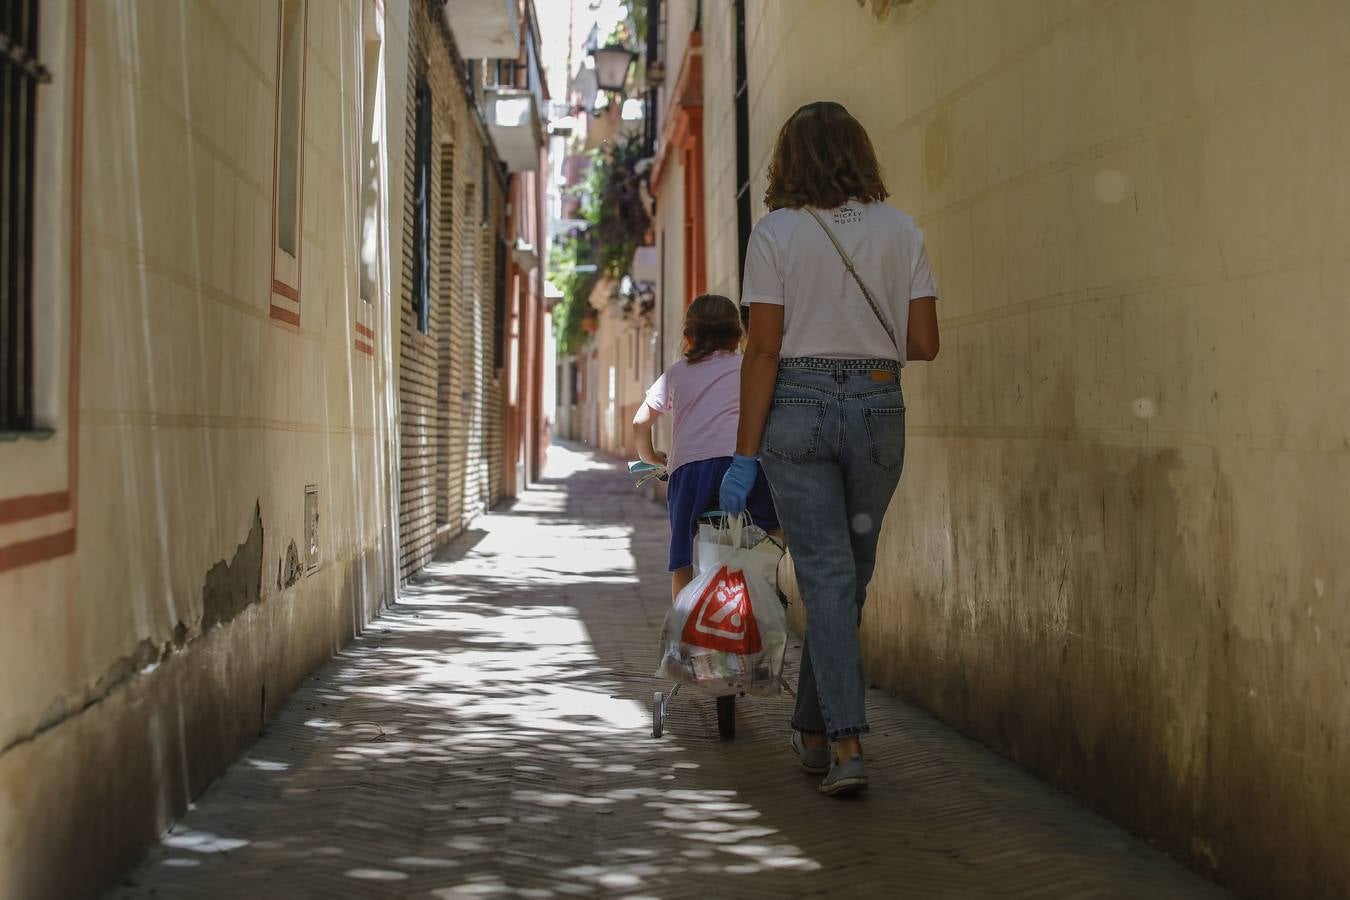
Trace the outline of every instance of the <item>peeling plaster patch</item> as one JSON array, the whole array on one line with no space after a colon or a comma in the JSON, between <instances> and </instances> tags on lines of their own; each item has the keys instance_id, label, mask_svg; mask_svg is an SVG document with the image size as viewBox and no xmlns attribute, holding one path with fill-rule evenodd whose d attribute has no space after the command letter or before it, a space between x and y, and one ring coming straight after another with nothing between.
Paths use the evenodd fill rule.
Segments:
<instances>
[{"instance_id":1,"label":"peeling plaster patch","mask_svg":"<svg viewBox=\"0 0 1350 900\"><path fill-rule=\"evenodd\" d=\"M283 587L288 588L298 582L303 574L303 568L299 560L297 544L292 540L288 545L285 562L285 575Z\"/></svg>"},{"instance_id":2,"label":"peeling plaster patch","mask_svg":"<svg viewBox=\"0 0 1350 900\"><path fill-rule=\"evenodd\" d=\"M263 528L260 511L260 503L255 503L255 513L252 525L245 540L236 549L233 559L228 562L222 559L207 572L202 592L203 606L202 631L230 621L246 608L260 601L263 554Z\"/></svg>"},{"instance_id":3,"label":"peeling plaster patch","mask_svg":"<svg viewBox=\"0 0 1350 900\"><path fill-rule=\"evenodd\" d=\"M239 544L231 561L220 560L207 572L202 592L203 612L200 631L181 621L176 624L168 640L162 642L147 638L139 642L131 652L112 663L94 683L85 688L83 699L57 698L32 732L19 736L0 748L0 756L18 745L34 740L44 733L101 702L123 685L137 676L150 673L171 656L213 626L230 621L251 604L259 602L261 595L263 540L260 504L255 502L254 519L244 542ZM294 559L296 546L292 542L290 556Z\"/></svg>"}]
</instances>

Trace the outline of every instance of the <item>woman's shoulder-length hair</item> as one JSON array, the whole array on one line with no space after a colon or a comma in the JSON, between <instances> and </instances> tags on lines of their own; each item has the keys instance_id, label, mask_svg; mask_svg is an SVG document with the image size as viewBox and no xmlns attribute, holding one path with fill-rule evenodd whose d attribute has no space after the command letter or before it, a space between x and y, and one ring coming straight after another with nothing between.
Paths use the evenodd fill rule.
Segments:
<instances>
[{"instance_id":1,"label":"woman's shoulder-length hair","mask_svg":"<svg viewBox=\"0 0 1350 900\"><path fill-rule=\"evenodd\" d=\"M889 195L884 183L873 145L863 126L840 103L821 101L801 106L781 127L769 169L765 202L769 209L812 207L832 209L852 200L868 202L885 200Z\"/></svg>"}]
</instances>

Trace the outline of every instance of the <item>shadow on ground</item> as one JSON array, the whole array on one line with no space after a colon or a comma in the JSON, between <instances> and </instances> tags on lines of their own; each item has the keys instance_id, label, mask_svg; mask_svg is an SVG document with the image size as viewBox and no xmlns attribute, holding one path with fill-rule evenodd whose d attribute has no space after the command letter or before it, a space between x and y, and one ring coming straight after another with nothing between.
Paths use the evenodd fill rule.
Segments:
<instances>
[{"instance_id":1,"label":"shadow on ground","mask_svg":"<svg viewBox=\"0 0 1350 900\"><path fill-rule=\"evenodd\" d=\"M657 632L668 603L665 515L614 468L574 448L556 448L547 479L510 508L485 517L408 587L399 603L298 691L255 748L214 785L111 897L561 897L565 896L1150 897L1220 896L1217 889L1000 759L897 700L873 691L868 708L875 732L866 743L873 789L854 801L825 800L786 750L787 699L741 701L736 741L718 740L712 700L682 693L663 739L651 739L649 711Z\"/></svg>"}]
</instances>

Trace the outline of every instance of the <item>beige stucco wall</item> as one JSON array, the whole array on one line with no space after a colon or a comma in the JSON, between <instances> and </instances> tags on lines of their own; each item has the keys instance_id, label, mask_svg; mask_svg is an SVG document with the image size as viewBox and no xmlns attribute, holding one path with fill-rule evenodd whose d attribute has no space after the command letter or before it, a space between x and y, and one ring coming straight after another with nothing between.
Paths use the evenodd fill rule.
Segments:
<instances>
[{"instance_id":1,"label":"beige stucco wall","mask_svg":"<svg viewBox=\"0 0 1350 900\"><path fill-rule=\"evenodd\" d=\"M909 439L905 478L888 518L864 638L872 676L1246 892L1335 897L1350 891L1350 766L1350 568L1344 500L1350 495L1350 366L1340 348L1350 336L1350 59L1350 6L1333 0L1271 3L917 0L880 23L851 1L750 0L748 32L756 203L775 131L797 104L826 97L845 102L871 131L897 204L920 220L940 283L943 350L938 362L906 369ZM731 99L732 29L705 7L710 286L734 282Z\"/></svg>"},{"instance_id":2,"label":"beige stucco wall","mask_svg":"<svg viewBox=\"0 0 1350 900\"><path fill-rule=\"evenodd\" d=\"M301 320L298 329L269 319L277 3L87 4L80 246L83 283L79 364L77 542L74 554L0 573L8 625L0 631L0 897L82 896L112 877L263 727L297 681L357 632L385 600L393 580L390 468L397 454L389 419L391 380L387 290L370 311L357 296L355 150L361 92L360 0L310 3L306 65ZM55 96L68 97L74 77L76 4L61 5L42 25L62 50L52 54ZM24 472L44 472L43 464L2 455L43 451L41 442L0 445L5 497L21 491ZM387 1L386 63L402 59L407 3ZM319 558L310 568L304 522L306 484L319 490ZM376 331L374 355L355 349L357 316ZM63 285L42 298L59 308L71 308ZM301 571L287 565L293 541ZM63 452L62 424L50 448ZM69 160L69 142L50 158ZM77 190L68 174L59 191Z\"/></svg>"}]
</instances>

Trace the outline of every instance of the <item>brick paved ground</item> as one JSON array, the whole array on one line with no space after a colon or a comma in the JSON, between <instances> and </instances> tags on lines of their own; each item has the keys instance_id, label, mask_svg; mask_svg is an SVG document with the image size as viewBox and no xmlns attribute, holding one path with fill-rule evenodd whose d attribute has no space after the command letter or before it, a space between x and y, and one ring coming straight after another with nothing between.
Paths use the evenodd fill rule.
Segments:
<instances>
[{"instance_id":1,"label":"brick paved ground","mask_svg":"<svg viewBox=\"0 0 1350 900\"><path fill-rule=\"evenodd\" d=\"M571 896L721 897L790 896L921 897L1221 897L1220 891L1009 764L905 704L875 691L868 699L875 732L865 743L873 787L857 800L827 800L797 767L786 745L787 699L742 701L736 741L717 740L713 703L691 693L679 697L664 739L649 736L656 635L668 601L663 511L633 491L627 478L583 453L555 448L549 480L510 510L489 515L409 588L404 599L303 687L250 753L221 778L110 896L118 898L558 897Z\"/></svg>"}]
</instances>

